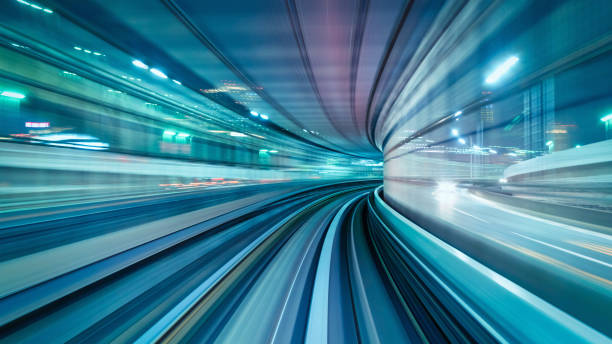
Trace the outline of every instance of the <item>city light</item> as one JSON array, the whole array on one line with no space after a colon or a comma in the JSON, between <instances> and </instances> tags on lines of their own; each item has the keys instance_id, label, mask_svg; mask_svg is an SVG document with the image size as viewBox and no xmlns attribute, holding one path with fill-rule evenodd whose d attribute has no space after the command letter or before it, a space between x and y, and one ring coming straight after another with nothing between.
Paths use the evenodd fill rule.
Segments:
<instances>
[{"instance_id":1,"label":"city light","mask_svg":"<svg viewBox=\"0 0 612 344\"><path fill-rule=\"evenodd\" d=\"M151 68L150 71L153 74L161 78L166 79L168 78L167 75L158 69L155 68Z\"/></svg>"},{"instance_id":2,"label":"city light","mask_svg":"<svg viewBox=\"0 0 612 344\"><path fill-rule=\"evenodd\" d=\"M612 113L611 113L607 115L606 115L600 119L602 122L606 122L612 120Z\"/></svg>"},{"instance_id":3,"label":"city light","mask_svg":"<svg viewBox=\"0 0 612 344\"><path fill-rule=\"evenodd\" d=\"M515 65L519 60L519 58L515 56L512 56L506 60L491 73L486 79L486 83L491 84L496 82L505 74L509 71L511 67Z\"/></svg>"},{"instance_id":4,"label":"city light","mask_svg":"<svg viewBox=\"0 0 612 344\"><path fill-rule=\"evenodd\" d=\"M50 123L48 122L25 122L25 127L32 128L48 128L50 125Z\"/></svg>"},{"instance_id":5,"label":"city light","mask_svg":"<svg viewBox=\"0 0 612 344\"><path fill-rule=\"evenodd\" d=\"M44 8L36 4L28 2L24 0L18 0L16 1L22 4L38 10L41 10L47 13L51 14L54 12L50 9L46 8Z\"/></svg>"},{"instance_id":6,"label":"city light","mask_svg":"<svg viewBox=\"0 0 612 344\"><path fill-rule=\"evenodd\" d=\"M458 141L459 143L463 145L467 143L466 142L463 138L459 138Z\"/></svg>"},{"instance_id":7,"label":"city light","mask_svg":"<svg viewBox=\"0 0 612 344\"><path fill-rule=\"evenodd\" d=\"M456 129L452 129L451 132L453 136L458 136L459 134L458 130Z\"/></svg>"},{"instance_id":8,"label":"city light","mask_svg":"<svg viewBox=\"0 0 612 344\"><path fill-rule=\"evenodd\" d=\"M269 118L269 116L264 114L260 114L260 117L265 120L268 120Z\"/></svg>"},{"instance_id":9,"label":"city light","mask_svg":"<svg viewBox=\"0 0 612 344\"><path fill-rule=\"evenodd\" d=\"M146 64L139 60L133 60L132 63L135 66L139 68L146 69L150 68Z\"/></svg>"},{"instance_id":10,"label":"city light","mask_svg":"<svg viewBox=\"0 0 612 344\"><path fill-rule=\"evenodd\" d=\"M250 111L250 114L255 117L257 117L260 115L255 111Z\"/></svg>"},{"instance_id":11,"label":"city light","mask_svg":"<svg viewBox=\"0 0 612 344\"><path fill-rule=\"evenodd\" d=\"M182 85L183 84L179 81L174 79L172 79L173 82L178 85Z\"/></svg>"},{"instance_id":12,"label":"city light","mask_svg":"<svg viewBox=\"0 0 612 344\"><path fill-rule=\"evenodd\" d=\"M9 91L3 91L0 95L6 97L17 99L24 99L26 96L23 94L17 92Z\"/></svg>"}]
</instances>

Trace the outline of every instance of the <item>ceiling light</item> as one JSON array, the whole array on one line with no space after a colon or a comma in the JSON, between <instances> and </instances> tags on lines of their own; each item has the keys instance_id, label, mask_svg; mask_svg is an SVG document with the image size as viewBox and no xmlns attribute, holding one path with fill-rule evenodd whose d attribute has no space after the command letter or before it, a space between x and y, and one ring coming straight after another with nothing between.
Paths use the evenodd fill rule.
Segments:
<instances>
[{"instance_id":1,"label":"ceiling light","mask_svg":"<svg viewBox=\"0 0 612 344\"><path fill-rule=\"evenodd\" d=\"M515 56L512 56L507 59L500 65L486 78L485 82L489 84L497 82L501 77L509 71L511 67L515 65L519 60L519 58Z\"/></svg>"},{"instance_id":2,"label":"ceiling light","mask_svg":"<svg viewBox=\"0 0 612 344\"><path fill-rule=\"evenodd\" d=\"M132 63L135 66L139 68L146 69L148 69L148 65L144 64L142 61L138 60L133 60Z\"/></svg>"},{"instance_id":3,"label":"ceiling light","mask_svg":"<svg viewBox=\"0 0 612 344\"><path fill-rule=\"evenodd\" d=\"M172 79L173 82L178 85L182 85L183 84L179 81L175 79Z\"/></svg>"},{"instance_id":4,"label":"ceiling light","mask_svg":"<svg viewBox=\"0 0 612 344\"><path fill-rule=\"evenodd\" d=\"M255 111L250 111L250 114L255 117L257 117L260 115Z\"/></svg>"},{"instance_id":5,"label":"ceiling light","mask_svg":"<svg viewBox=\"0 0 612 344\"><path fill-rule=\"evenodd\" d=\"M25 97L25 95L17 92L7 91L3 91L0 95L6 97L17 99L24 99Z\"/></svg>"},{"instance_id":6,"label":"ceiling light","mask_svg":"<svg viewBox=\"0 0 612 344\"><path fill-rule=\"evenodd\" d=\"M150 72L157 76L161 78L166 79L168 78L167 75L158 69L154 68L152 68L151 67Z\"/></svg>"},{"instance_id":7,"label":"ceiling light","mask_svg":"<svg viewBox=\"0 0 612 344\"><path fill-rule=\"evenodd\" d=\"M265 120L268 120L269 118L269 116L264 114L260 114L260 117Z\"/></svg>"}]
</instances>

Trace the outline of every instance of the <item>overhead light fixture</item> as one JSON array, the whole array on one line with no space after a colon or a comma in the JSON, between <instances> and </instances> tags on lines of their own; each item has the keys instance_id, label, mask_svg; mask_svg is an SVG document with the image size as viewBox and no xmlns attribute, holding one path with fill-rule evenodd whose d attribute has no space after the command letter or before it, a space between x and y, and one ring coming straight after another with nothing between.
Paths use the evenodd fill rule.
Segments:
<instances>
[{"instance_id":1,"label":"overhead light fixture","mask_svg":"<svg viewBox=\"0 0 612 344\"><path fill-rule=\"evenodd\" d=\"M268 120L269 118L269 116L264 114L260 114L260 117L265 120Z\"/></svg>"},{"instance_id":2,"label":"overhead light fixture","mask_svg":"<svg viewBox=\"0 0 612 344\"><path fill-rule=\"evenodd\" d=\"M80 47L76 46L72 47L76 50L80 51L83 49Z\"/></svg>"},{"instance_id":3,"label":"overhead light fixture","mask_svg":"<svg viewBox=\"0 0 612 344\"><path fill-rule=\"evenodd\" d=\"M173 82L178 85L182 85L183 84L179 81L175 79L172 79Z\"/></svg>"},{"instance_id":4,"label":"overhead light fixture","mask_svg":"<svg viewBox=\"0 0 612 344\"><path fill-rule=\"evenodd\" d=\"M165 130L163 133L164 136L172 136L176 135L176 132L168 130Z\"/></svg>"},{"instance_id":5,"label":"overhead light fixture","mask_svg":"<svg viewBox=\"0 0 612 344\"><path fill-rule=\"evenodd\" d=\"M153 74L161 78L166 79L168 78L167 75L158 69L156 68L151 68L150 71Z\"/></svg>"},{"instance_id":6,"label":"overhead light fixture","mask_svg":"<svg viewBox=\"0 0 612 344\"><path fill-rule=\"evenodd\" d=\"M547 141L546 144L546 146L550 146L549 147L553 145L555 143L552 141Z\"/></svg>"},{"instance_id":7,"label":"overhead light fixture","mask_svg":"<svg viewBox=\"0 0 612 344\"><path fill-rule=\"evenodd\" d=\"M459 134L458 130L456 129L452 129L451 132L453 136L458 136Z\"/></svg>"},{"instance_id":8,"label":"overhead light fixture","mask_svg":"<svg viewBox=\"0 0 612 344\"><path fill-rule=\"evenodd\" d=\"M250 111L250 114L255 117L258 117L259 115L260 114L255 111Z\"/></svg>"},{"instance_id":9,"label":"overhead light fixture","mask_svg":"<svg viewBox=\"0 0 612 344\"><path fill-rule=\"evenodd\" d=\"M178 133L177 137L189 137L190 135L186 133Z\"/></svg>"},{"instance_id":10,"label":"overhead light fixture","mask_svg":"<svg viewBox=\"0 0 612 344\"><path fill-rule=\"evenodd\" d=\"M519 60L519 58L515 56L512 56L507 59L500 65L487 77L485 81L487 84L491 84L496 82L504 75L509 71L511 67L515 65Z\"/></svg>"},{"instance_id":11,"label":"overhead light fixture","mask_svg":"<svg viewBox=\"0 0 612 344\"><path fill-rule=\"evenodd\" d=\"M270 150L269 153L278 153L278 151L276 150Z\"/></svg>"},{"instance_id":12,"label":"overhead light fixture","mask_svg":"<svg viewBox=\"0 0 612 344\"><path fill-rule=\"evenodd\" d=\"M133 60L132 63L135 66L139 68L146 69L150 68L146 64L139 60Z\"/></svg>"},{"instance_id":13,"label":"overhead light fixture","mask_svg":"<svg viewBox=\"0 0 612 344\"><path fill-rule=\"evenodd\" d=\"M458 111L454 113L453 117L458 117L463 113L462 111Z\"/></svg>"},{"instance_id":14,"label":"overhead light fixture","mask_svg":"<svg viewBox=\"0 0 612 344\"><path fill-rule=\"evenodd\" d=\"M461 138L460 139L459 137L458 142L463 145L467 143L466 142L465 139Z\"/></svg>"},{"instance_id":15,"label":"overhead light fixture","mask_svg":"<svg viewBox=\"0 0 612 344\"><path fill-rule=\"evenodd\" d=\"M24 99L26 96L24 94L16 92L10 91L3 91L0 95L6 97L17 99Z\"/></svg>"},{"instance_id":16,"label":"overhead light fixture","mask_svg":"<svg viewBox=\"0 0 612 344\"><path fill-rule=\"evenodd\" d=\"M607 115L606 115L600 119L602 122L606 122L612 120L612 113Z\"/></svg>"},{"instance_id":17,"label":"overhead light fixture","mask_svg":"<svg viewBox=\"0 0 612 344\"><path fill-rule=\"evenodd\" d=\"M243 134L245 133L235 132L230 132L230 136L235 137L245 137L248 135Z\"/></svg>"}]
</instances>

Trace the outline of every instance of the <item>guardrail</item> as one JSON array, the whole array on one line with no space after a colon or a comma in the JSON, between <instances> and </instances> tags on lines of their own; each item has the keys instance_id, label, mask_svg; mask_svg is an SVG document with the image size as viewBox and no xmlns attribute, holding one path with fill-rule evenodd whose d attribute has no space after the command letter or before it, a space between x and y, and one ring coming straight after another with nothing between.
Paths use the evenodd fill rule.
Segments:
<instances>
[{"instance_id":1,"label":"guardrail","mask_svg":"<svg viewBox=\"0 0 612 344\"><path fill-rule=\"evenodd\" d=\"M407 265L419 267L419 272L428 275L423 278L436 284L438 301L447 309L456 309L458 305L472 319L458 319L459 322L467 323L475 321L495 339L500 342L509 342L592 343L610 342L609 338L588 326L451 246L404 217L385 203L380 194L383 187L379 187L369 201L369 205L372 215L376 217L395 245L403 250L402 258L411 260Z\"/></svg>"}]
</instances>

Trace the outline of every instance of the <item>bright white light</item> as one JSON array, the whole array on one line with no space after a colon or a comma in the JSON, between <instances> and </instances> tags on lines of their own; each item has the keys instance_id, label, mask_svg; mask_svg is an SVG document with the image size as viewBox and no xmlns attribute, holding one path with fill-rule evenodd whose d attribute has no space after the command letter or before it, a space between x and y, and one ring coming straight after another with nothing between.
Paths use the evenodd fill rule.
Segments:
<instances>
[{"instance_id":1,"label":"bright white light","mask_svg":"<svg viewBox=\"0 0 612 344\"><path fill-rule=\"evenodd\" d=\"M26 1L22 0L16 0L19 2L26 5L30 5L30 3Z\"/></svg>"},{"instance_id":2,"label":"bright white light","mask_svg":"<svg viewBox=\"0 0 612 344\"><path fill-rule=\"evenodd\" d=\"M176 135L176 132L167 130L165 131L164 131L163 135L166 136L172 136Z\"/></svg>"},{"instance_id":3,"label":"bright white light","mask_svg":"<svg viewBox=\"0 0 612 344\"><path fill-rule=\"evenodd\" d=\"M612 114L609 114L605 116L600 119L602 122L606 122L612 120Z\"/></svg>"},{"instance_id":4,"label":"bright white light","mask_svg":"<svg viewBox=\"0 0 612 344\"><path fill-rule=\"evenodd\" d=\"M459 138L458 141L460 144L466 144L466 142L463 138Z\"/></svg>"},{"instance_id":5,"label":"bright white light","mask_svg":"<svg viewBox=\"0 0 612 344\"><path fill-rule=\"evenodd\" d=\"M509 181L505 178L500 178L499 181L499 183L506 183Z\"/></svg>"},{"instance_id":6,"label":"bright white light","mask_svg":"<svg viewBox=\"0 0 612 344\"><path fill-rule=\"evenodd\" d=\"M148 69L148 65L139 60L133 60L132 63L135 66L139 68L146 69Z\"/></svg>"},{"instance_id":7,"label":"bright white light","mask_svg":"<svg viewBox=\"0 0 612 344\"><path fill-rule=\"evenodd\" d=\"M255 117L257 117L260 115L255 111L250 111L250 114Z\"/></svg>"},{"instance_id":8,"label":"bright white light","mask_svg":"<svg viewBox=\"0 0 612 344\"><path fill-rule=\"evenodd\" d=\"M172 79L173 82L178 85L182 85L183 84L179 81L174 79Z\"/></svg>"},{"instance_id":9,"label":"bright white light","mask_svg":"<svg viewBox=\"0 0 612 344\"><path fill-rule=\"evenodd\" d=\"M93 54L97 56L101 56L102 54L98 52L93 52Z\"/></svg>"},{"instance_id":10,"label":"bright white light","mask_svg":"<svg viewBox=\"0 0 612 344\"><path fill-rule=\"evenodd\" d=\"M550 146L549 147L553 145L553 141L547 141L546 144L546 146Z\"/></svg>"},{"instance_id":11,"label":"bright white light","mask_svg":"<svg viewBox=\"0 0 612 344\"><path fill-rule=\"evenodd\" d=\"M495 151L497 150L489 149L489 152L492 154L496 154L499 152Z\"/></svg>"},{"instance_id":12,"label":"bright white light","mask_svg":"<svg viewBox=\"0 0 612 344\"><path fill-rule=\"evenodd\" d=\"M230 136L237 137L245 137L248 135L243 134L245 133L235 132L230 132Z\"/></svg>"},{"instance_id":13,"label":"bright white light","mask_svg":"<svg viewBox=\"0 0 612 344\"><path fill-rule=\"evenodd\" d=\"M43 8L39 6L34 4L30 4L31 7L39 10L42 10Z\"/></svg>"},{"instance_id":14,"label":"bright white light","mask_svg":"<svg viewBox=\"0 0 612 344\"><path fill-rule=\"evenodd\" d=\"M575 148L581 148L581 145L576 145Z\"/></svg>"},{"instance_id":15,"label":"bright white light","mask_svg":"<svg viewBox=\"0 0 612 344\"><path fill-rule=\"evenodd\" d=\"M158 69L154 68L152 68L151 67L150 72L157 76L161 78L166 79L168 78L167 75Z\"/></svg>"},{"instance_id":16,"label":"bright white light","mask_svg":"<svg viewBox=\"0 0 612 344\"><path fill-rule=\"evenodd\" d=\"M459 134L458 130L456 129L452 129L451 132L453 136L458 136Z\"/></svg>"},{"instance_id":17,"label":"bright white light","mask_svg":"<svg viewBox=\"0 0 612 344\"><path fill-rule=\"evenodd\" d=\"M276 150L271 150L268 152L273 153L278 153L278 151Z\"/></svg>"},{"instance_id":18,"label":"bright white light","mask_svg":"<svg viewBox=\"0 0 612 344\"><path fill-rule=\"evenodd\" d=\"M264 114L260 114L260 117L265 120L268 120L269 118L269 116Z\"/></svg>"},{"instance_id":19,"label":"bright white light","mask_svg":"<svg viewBox=\"0 0 612 344\"><path fill-rule=\"evenodd\" d=\"M46 8L42 10L45 12L48 13L53 13L53 11L49 9Z\"/></svg>"},{"instance_id":20,"label":"bright white light","mask_svg":"<svg viewBox=\"0 0 612 344\"><path fill-rule=\"evenodd\" d=\"M456 192L456 183L448 181L442 181L437 183L437 191L444 192Z\"/></svg>"},{"instance_id":21,"label":"bright white light","mask_svg":"<svg viewBox=\"0 0 612 344\"><path fill-rule=\"evenodd\" d=\"M82 50L82 48L77 46L74 46L74 49L80 51Z\"/></svg>"},{"instance_id":22,"label":"bright white light","mask_svg":"<svg viewBox=\"0 0 612 344\"><path fill-rule=\"evenodd\" d=\"M480 146L476 145L475 146L474 144L473 149L478 150L482 149L481 148Z\"/></svg>"},{"instance_id":23,"label":"bright white light","mask_svg":"<svg viewBox=\"0 0 612 344\"><path fill-rule=\"evenodd\" d=\"M91 51L87 49L82 50L86 53L91 54Z\"/></svg>"},{"instance_id":24,"label":"bright white light","mask_svg":"<svg viewBox=\"0 0 612 344\"><path fill-rule=\"evenodd\" d=\"M501 77L509 71L511 67L515 65L519 60L519 58L515 56L511 56L506 60L499 66L487 77L485 81L489 84L497 82Z\"/></svg>"},{"instance_id":25,"label":"bright white light","mask_svg":"<svg viewBox=\"0 0 612 344\"><path fill-rule=\"evenodd\" d=\"M462 111L458 111L456 112L455 112L453 116L455 117L459 117L463 112Z\"/></svg>"},{"instance_id":26,"label":"bright white light","mask_svg":"<svg viewBox=\"0 0 612 344\"><path fill-rule=\"evenodd\" d=\"M446 211L453 208L452 207L456 201L458 197L457 186L456 188L456 183L448 181L442 181L437 183L437 186L434 192L432 193L438 202L441 209Z\"/></svg>"},{"instance_id":27,"label":"bright white light","mask_svg":"<svg viewBox=\"0 0 612 344\"><path fill-rule=\"evenodd\" d=\"M186 133L180 133L176 136L179 137L189 137L190 135Z\"/></svg>"},{"instance_id":28,"label":"bright white light","mask_svg":"<svg viewBox=\"0 0 612 344\"><path fill-rule=\"evenodd\" d=\"M269 151L266 149L260 149L260 152L265 153Z\"/></svg>"},{"instance_id":29,"label":"bright white light","mask_svg":"<svg viewBox=\"0 0 612 344\"><path fill-rule=\"evenodd\" d=\"M0 95L3 96L16 99L24 99L25 97L25 95L17 92L7 91L3 91Z\"/></svg>"}]
</instances>

